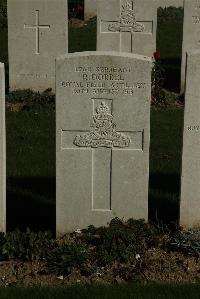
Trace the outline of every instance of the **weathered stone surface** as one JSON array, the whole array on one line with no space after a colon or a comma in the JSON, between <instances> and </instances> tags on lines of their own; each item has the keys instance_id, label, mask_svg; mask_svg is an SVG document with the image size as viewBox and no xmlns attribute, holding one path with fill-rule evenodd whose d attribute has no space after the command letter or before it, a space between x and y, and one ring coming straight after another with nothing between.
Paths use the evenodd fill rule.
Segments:
<instances>
[{"instance_id":1,"label":"weathered stone surface","mask_svg":"<svg viewBox=\"0 0 200 299\"><path fill-rule=\"evenodd\" d=\"M108 221L117 216L121 218L148 218L148 189L149 157L151 76L151 59L143 56L114 52L87 52L71 54L57 59L56 75L57 151L57 234L93 225L106 225Z\"/></svg>"},{"instance_id":2,"label":"weathered stone surface","mask_svg":"<svg viewBox=\"0 0 200 299\"><path fill-rule=\"evenodd\" d=\"M84 11L85 19L88 19L97 15L97 2L102 0L85 0L84 3ZM176 7L183 7L184 5L184 0L154 0L156 4L157 7L171 7L169 6Z\"/></svg>"},{"instance_id":3,"label":"weathered stone surface","mask_svg":"<svg viewBox=\"0 0 200 299\"><path fill-rule=\"evenodd\" d=\"M12 90L17 89L24 89L29 88L38 91L43 91L48 88L55 90L55 58L68 52L68 35L67 31L68 23L67 0L8 0L8 33L9 55L9 74L10 86Z\"/></svg>"},{"instance_id":4,"label":"weathered stone surface","mask_svg":"<svg viewBox=\"0 0 200 299\"><path fill-rule=\"evenodd\" d=\"M156 38L157 14L155 4L153 0L113 0L102 0L98 2L97 27L97 50L102 51L104 50L109 51L113 51L111 50L122 52L135 53L143 55L152 56L156 49Z\"/></svg>"},{"instance_id":5,"label":"weathered stone surface","mask_svg":"<svg viewBox=\"0 0 200 299\"><path fill-rule=\"evenodd\" d=\"M200 49L200 0L185 0L184 9L184 17L183 34L182 55L181 77L181 91L184 92L185 86L185 80L186 58L186 52L192 49Z\"/></svg>"},{"instance_id":6,"label":"weathered stone surface","mask_svg":"<svg viewBox=\"0 0 200 299\"><path fill-rule=\"evenodd\" d=\"M97 15L97 1L99 0L84 0L84 16L85 20L86 20L93 17Z\"/></svg>"},{"instance_id":7,"label":"weathered stone surface","mask_svg":"<svg viewBox=\"0 0 200 299\"><path fill-rule=\"evenodd\" d=\"M168 7L178 7L176 8L180 7L183 7L184 5L184 0L154 0L156 4L157 7L163 7L161 8Z\"/></svg>"},{"instance_id":8,"label":"weathered stone surface","mask_svg":"<svg viewBox=\"0 0 200 299\"><path fill-rule=\"evenodd\" d=\"M5 232L6 228L6 150L5 131L5 79L4 68L4 64L0 63L0 230L1 232Z\"/></svg>"},{"instance_id":9,"label":"weathered stone surface","mask_svg":"<svg viewBox=\"0 0 200 299\"><path fill-rule=\"evenodd\" d=\"M185 103L184 122L183 144L182 165L181 196L180 213L180 224L187 227L200 226L200 83L200 51L196 50L188 53L187 60L186 87Z\"/></svg>"}]
</instances>

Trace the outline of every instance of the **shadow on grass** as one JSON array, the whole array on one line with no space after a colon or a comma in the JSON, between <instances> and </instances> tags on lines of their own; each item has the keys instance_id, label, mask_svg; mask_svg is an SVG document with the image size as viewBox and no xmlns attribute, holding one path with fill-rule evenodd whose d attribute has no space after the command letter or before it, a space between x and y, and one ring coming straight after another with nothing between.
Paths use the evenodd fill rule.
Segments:
<instances>
[{"instance_id":1,"label":"shadow on grass","mask_svg":"<svg viewBox=\"0 0 200 299\"><path fill-rule=\"evenodd\" d=\"M86 51L95 51L96 49L96 43L97 35L96 37L97 31L97 24L96 17L95 17L91 19L84 25L84 26L76 28L72 26L69 23L69 50L68 48L69 53L79 52Z\"/></svg>"},{"instance_id":2,"label":"shadow on grass","mask_svg":"<svg viewBox=\"0 0 200 299\"><path fill-rule=\"evenodd\" d=\"M162 59L161 62L162 66L164 69L164 88L165 88L173 92L179 93L180 91L180 87L181 69L181 60L179 59Z\"/></svg>"},{"instance_id":3,"label":"shadow on grass","mask_svg":"<svg viewBox=\"0 0 200 299\"><path fill-rule=\"evenodd\" d=\"M10 177L7 181L7 230L11 231L18 228L24 232L28 227L34 231L43 231L50 230L55 235L56 226L55 187L55 178L16 178ZM178 223L179 215L179 202L180 180L180 176L175 174L163 174L155 173L150 175L149 186L149 219L151 222L165 225Z\"/></svg>"},{"instance_id":4,"label":"shadow on grass","mask_svg":"<svg viewBox=\"0 0 200 299\"><path fill-rule=\"evenodd\" d=\"M9 72L8 55L8 29L6 28L0 28L0 43L1 47L0 54L0 62L3 62L5 65L5 76L6 88L6 92L8 92L9 86Z\"/></svg>"},{"instance_id":5,"label":"shadow on grass","mask_svg":"<svg viewBox=\"0 0 200 299\"><path fill-rule=\"evenodd\" d=\"M155 223L164 224L164 225L173 224L177 225L179 220L179 208L180 180L180 176L175 174L160 174L156 173L150 175L149 186L149 220Z\"/></svg>"},{"instance_id":6,"label":"shadow on grass","mask_svg":"<svg viewBox=\"0 0 200 299\"><path fill-rule=\"evenodd\" d=\"M18 228L24 232L28 226L32 231L42 231L51 230L55 236L56 219L55 212L55 178L8 178L7 183L7 230L10 231Z\"/></svg>"}]
</instances>

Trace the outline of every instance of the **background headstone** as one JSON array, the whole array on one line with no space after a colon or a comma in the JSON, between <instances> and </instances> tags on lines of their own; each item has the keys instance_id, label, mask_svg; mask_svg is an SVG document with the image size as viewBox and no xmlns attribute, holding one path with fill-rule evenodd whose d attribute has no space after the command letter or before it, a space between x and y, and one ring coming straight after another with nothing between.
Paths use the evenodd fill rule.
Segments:
<instances>
[{"instance_id":1,"label":"background headstone","mask_svg":"<svg viewBox=\"0 0 200 299\"><path fill-rule=\"evenodd\" d=\"M156 35L157 11L153 0L108 0L101 0L98 2L97 25L97 50L102 51L106 50L109 51L115 50L114 51L134 53L150 56L156 51Z\"/></svg>"},{"instance_id":2,"label":"background headstone","mask_svg":"<svg viewBox=\"0 0 200 299\"><path fill-rule=\"evenodd\" d=\"M5 81L4 64L0 63L0 229L1 233L6 231L6 151L5 130Z\"/></svg>"},{"instance_id":3,"label":"background headstone","mask_svg":"<svg viewBox=\"0 0 200 299\"><path fill-rule=\"evenodd\" d=\"M43 91L49 88L55 89L55 58L63 54L67 53L68 49L68 15L67 0L8 0L8 33L9 55L9 81L11 89L27 89L29 88L38 91Z\"/></svg>"},{"instance_id":4,"label":"background headstone","mask_svg":"<svg viewBox=\"0 0 200 299\"><path fill-rule=\"evenodd\" d=\"M96 226L105 225L114 217L135 218L148 219L148 184L149 162L150 112L151 78L151 59L143 56L113 52L86 52L71 54L57 59L56 76L57 150L57 197L56 201L57 211L57 233L61 234L67 231L86 227L92 224Z\"/></svg>"},{"instance_id":5,"label":"background headstone","mask_svg":"<svg viewBox=\"0 0 200 299\"><path fill-rule=\"evenodd\" d=\"M97 15L97 0L84 0L84 19L86 20L93 17Z\"/></svg>"},{"instance_id":6,"label":"background headstone","mask_svg":"<svg viewBox=\"0 0 200 299\"><path fill-rule=\"evenodd\" d=\"M184 126L183 141L182 168L181 195L180 212L180 224L187 227L200 226L200 83L200 50L195 50L197 51L190 52L187 56L186 90L185 101Z\"/></svg>"},{"instance_id":7,"label":"background headstone","mask_svg":"<svg viewBox=\"0 0 200 299\"><path fill-rule=\"evenodd\" d=\"M187 51L194 49L200 49L200 0L185 0L184 9L184 16L183 35L182 56L181 77L181 91L184 92L185 87L185 83L186 61L186 55Z\"/></svg>"}]
</instances>

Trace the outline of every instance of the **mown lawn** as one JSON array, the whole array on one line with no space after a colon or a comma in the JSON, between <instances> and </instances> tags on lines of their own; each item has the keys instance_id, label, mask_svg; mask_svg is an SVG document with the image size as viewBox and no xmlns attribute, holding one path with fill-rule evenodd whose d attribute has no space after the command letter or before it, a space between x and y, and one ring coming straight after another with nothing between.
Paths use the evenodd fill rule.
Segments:
<instances>
[{"instance_id":1,"label":"mown lawn","mask_svg":"<svg viewBox=\"0 0 200 299\"><path fill-rule=\"evenodd\" d=\"M74 25L73 27L69 21L69 52L71 53L75 52L90 51L95 51L96 49L96 18L93 18L90 22L86 23L85 26L78 28L74 28Z\"/></svg>"},{"instance_id":2,"label":"mown lawn","mask_svg":"<svg viewBox=\"0 0 200 299\"><path fill-rule=\"evenodd\" d=\"M162 63L165 69L165 86L173 91L179 91L180 81L181 54L182 50L182 41L183 19L183 10L173 8L175 9L169 9L165 11L158 11L157 30L157 51L161 52L161 57ZM96 50L96 19L94 18L84 26L76 28L69 23L69 52L94 51ZM7 29L0 29L0 61L6 63L6 72L8 76L7 34Z\"/></svg>"},{"instance_id":3,"label":"mown lawn","mask_svg":"<svg viewBox=\"0 0 200 299\"><path fill-rule=\"evenodd\" d=\"M7 111L6 117L7 129L7 221L8 231L18 227L23 230L28 226L34 230L45 230L49 229L55 232L55 110L46 108L27 111L13 112ZM182 137L183 109L159 110L153 108L151 112L151 136L150 159L149 204L149 214L150 220L162 223L176 222L178 218ZM76 286L61 288L16 288L12 287L0 288L0 299L11 299L29 299L81 298L104 299L114 298L161 299L191 299L200 298L200 285L196 284L185 285L155 284L149 283L145 285L132 284L109 286ZM165 85L172 90L178 90L179 80L181 50L181 21L176 26L169 19L168 22L160 22L158 28L157 50L161 51L161 58L166 70L166 76ZM95 19L89 24L81 28L73 28L69 25L69 52L88 50L95 50L96 40L96 28ZM6 69L8 74L7 39L7 32L0 30L0 61L6 62Z\"/></svg>"},{"instance_id":4,"label":"mown lawn","mask_svg":"<svg viewBox=\"0 0 200 299\"><path fill-rule=\"evenodd\" d=\"M55 230L55 112L51 109L44 108L39 110L15 112L7 112L6 119L7 127L7 220L9 229L13 229L16 225L23 229L27 226L33 229L48 229ZM150 220L160 220L166 222L177 220L178 213L181 159L182 125L183 112L181 109L169 110L158 110L152 109L151 118L151 135L150 168L149 209ZM177 72L181 71L174 63L174 59L180 62L181 50L181 11L178 16L177 24L175 27L176 18L170 18L167 14L165 22L162 15L158 15L157 47L165 64L170 62L171 71L175 66L176 70L172 72L170 84L178 89ZM87 25L79 28L75 28L69 25L69 51L71 52L96 49L96 21L94 17ZM1 46L0 59L8 65L7 48L7 34L6 30L0 30L0 42Z\"/></svg>"},{"instance_id":5,"label":"mown lawn","mask_svg":"<svg viewBox=\"0 0 200 299\"><path fill-rule=\"evenodd\" d=\"M0 28L0 46L1 44L0 53L0 61L6 63L7 65L8 61L8 50L7 29L4 29Z\"/></svg>"},{"instance_id":6,"label":"mown lawn","mask_svg":"<svg viewBox=\"0 0 200 299\"><path fill-rule=\"evenodd\" d=\"M6 121L7 119L7 197L8 209L7 214L8 228L12 229L17 226L24 230L27 225L33 229L48 229L55 230L55 110L44 108L39 110L15 112L7 112ZM149 210L151 219L155 221L158 217L163 222L176 221L178 216L181 157L182 135L183 109L165 110L158 110L152 109L151 116L151 137L150 160Z\"/></svg>"},{"instance_id":7,"label":"mown lawn","mask_svg":"<svg viewBox=\"0 0 200 299\"><path fill-rule=\"evenodd\" d=\"M179 92L180 82L180 73L181 65L182 47L183 25L183 9L179 8L170 8L163 10L158 9L157 30L157 51L160 51L162 64L165 70L165 87L173 91Z\"/></svg>"},{"instance_id":8,"label":"mown lawn","mask_svg":"<svg viewBox=\"0 0 200 299\"><path fill-rule=\"evenodd\" d=\"M200 284L185 284L187 285L177 284L152 284L150 283L145 285L135 284L129 284L110 286L74 286L62 288L44 288L46 287L35 288L3 288L0 289L0 298L3 299L59 299L80 299L84 298L93 299L156 299L199 299L200 289Z\"/></svg>"},{"instance_id":9,"label":"mown lawn","mask_svg":"<svg viewBox=\"0 0 200 299\"><path fill-rule=\"evenodd\" d=\"M157 218L165 223L168 223L178 219L179 207L180 185L181 160L182 150L183 113L183 109L161 110L152 109L151 114L151 125L150 158L150 170L149 193L149 215L151 220L156 221Z\"/></svg>"},{"instance_id":10,"label":"mown lawn","mask_svg":"<svg viewBox=\"0 0 200 299\"><path fill-rule=\"evenodd\" d=\"M28 226L33 229L48 229L55 230L55 110L42 108L44 109L39 110L16 112L7 112L6 116L7 146L7 226L10 231L16 227L24 229Z\"/></svg>"},{"instance_id":11,"label":"mown lawn","mask_svg":"<svg viewBox=\"0 0 200 299\"><path fill-rule=\"evenodd\" d=\"M177 8L169 8L166 10L158 10L157 25L157 51L159 51L161 55L161 61L163 66L165 70L165 87L173 91L179 92L180 82L180 70L181 66L182 46L183 22L183 9ZM69 24L69 52L94 51L96 50L96 19L94 18L86 25L80 28L75 28Z\"/></svg>"}]
</instances>

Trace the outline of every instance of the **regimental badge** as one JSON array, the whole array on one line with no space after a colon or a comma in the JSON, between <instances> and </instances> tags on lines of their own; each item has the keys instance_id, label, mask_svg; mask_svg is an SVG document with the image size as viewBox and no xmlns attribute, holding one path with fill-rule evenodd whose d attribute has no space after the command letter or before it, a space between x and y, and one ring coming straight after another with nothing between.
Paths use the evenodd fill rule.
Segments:
<instances>
[{"instance_id":1,"label":"regimental badge","mask_svg":"<svg viewBox=\"0 0 200 299\"><path fill-rule=\"evenodd\" d=\"M126 3L121 6L121 9L120 18L119 22L110 24L108 27L108 30L114 32L124 32L128 31L135 32L143 32L145 28L145 26L144 25L137 22L136 19L135 13L134 2L132 1L131 3L127 0Z\"/></svg>"},{"instance_id":2,"label":"regimental badge","mask_svg":"<svg viewBox=\"0 0 200 299\"><path fill-rule=\"evenodd\" d=\"M74 144L79 147L92 147L90 148L105 147L110 148L114 147L118 147L122 148L127 147L131 144L131 140L129 137L122 133L116 131L116 125L113 121L113 116L114 115L110 114L110 110L108 106L103 102L101 104L97 106L96 111L96 112L93 116L93 121L90 126L92 127L92 130L88 133L80 135L77 135L74 140Z\"/></svg>"}]
</instances>

